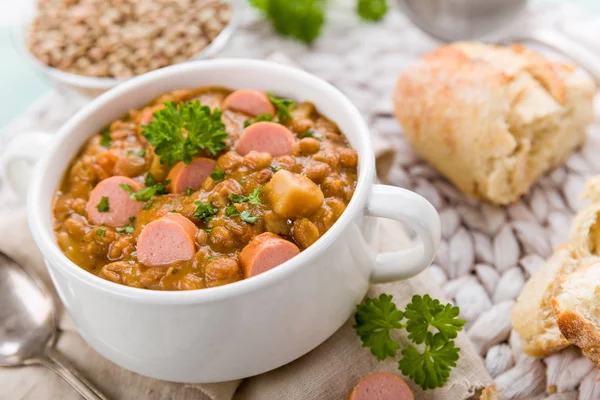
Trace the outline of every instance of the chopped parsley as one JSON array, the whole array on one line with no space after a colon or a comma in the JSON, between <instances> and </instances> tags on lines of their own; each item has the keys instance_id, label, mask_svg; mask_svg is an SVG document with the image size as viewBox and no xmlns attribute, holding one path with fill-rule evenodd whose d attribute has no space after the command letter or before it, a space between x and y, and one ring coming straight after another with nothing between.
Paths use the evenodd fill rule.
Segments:
<instances>
[{"instance_id":1,"label":"chopped parsley","mask_svg":"<svg viewBox=\"0 0 600 400\"><path fill-rule=\"evenodd\" d=\"M212 232L212 228L204 228L203 230L208 233L210 234Z\"/></svg>"},{"instance_id":2,"label":"chopped parsley","mask_svg":"<svg viewBox=\"0 0 600 400\"><path fill-rule=\"evenodd\" d=\"M96 207L99 212L110 212L109 199L107 196L102 196L99 203L98 203Z\"/></svg>"},{"instance_id":3,"label":"chopped parsley","mask_svg":"<svg viewBox=\"0 0 600 400\"><path fill-rule=\"evenodd\" d=\"M321 133L311 129L306 130L301 136L301 138L305 138L310 137L318 139L322 139L323 137L323 135Z\"/></svg>"},{"instance_id":4,"label":"chopped parsley","mask_svg":"<svg viewBox=\"0 0 600 400\"><path fill-rule=\"evenodd\" d=\"M231 218L232 217L239 216L240 214L240 213L237 209L234 204L231 204L226 207L226 215Z\"/></svg>"},{"instance_id":5,"label":"chopped parsley","mask_svg":"<svg viewBox=\"0 0 600 400\"><path fill-rule=\"evenodd\" d=\"M107 127L100 132L101 136L100 141L100 145L107 148L110 148L111 146L112 139L110 133L110 129Z\"/></svg>"},{"instance_id":6,"label":"chopped parsley","mask_svg":"<svg viewBox=\"0 0 600 400\"><path fill-rule=\"evenodd\" d=\"M124 233L129 234L133 232L134 232L135 229L131 223L129 223L129 224L123 227L118 228L115 230L119 233Z\"/></svg>"},{"instance_id":7,"label":"chopped parsley","mask_svg":"<svg viewBox=\"0 0 600 400\"><path fill-rule=\"evenodd\" d=\"M130 185L121 183L123 184L118 185L129 194L130 199L138 201L143 202L150 200L153 196L166 193L165 185L161 183L154 184L153 186L143 188L136 192L133 189Z\"/></svg>"},{"instance_id":8,"label":"chopped parsley","mask_svg":"<svg viewBox=\"0 0 600 400\"><path fill-rule=\"evenodd\" d=\"M258 122L267 121L272 121L274 117L270 114L262 114L257 116L257 117L253 119L249 119L244 121L244 128L246 128L254 123Z\"/></svg>"},{"instance_id":9,"label":"chopped parsley","mask_svg":"<svg viewBox=\"0 0 600 400\"><path fill-rule=\"evenodd\" d=\"M199 200L194 202L197 207L196 212L195 210L194 216L206 222L210 222L212 220L213 216L217 214L218 209L213 206L212 202L208 203L205 203Z\"/></svg>"},{"instance_id":10,"label":"chopped parsley","mask_svg":"<svg viewBox=\"0 0 600 400\"><path fill-rule=\"evenodd\" d=\"M148 172L145 177L144 182L147 187L149 187L154 185L157 183L155 179L151 173L149 172Z\"/></svg>"},{"instance_id":11,"label":"chopped parsley","mask_svg":"<svg viewBox=\"0 0 600 400\"><path fill-rule=\"evenodd\" d=\"M106 233L106 230L104 229L99 229L101 228L97 229L95 233L96 235L101 237L105 237Z\"/></svg>"},{"instance_id":12,"label":"chopped parsley","mask_svg":"<svg viewBox=\"0 0 600 400\"><path fill-rule=\"evenodd\" d=\"M262 204L260 197L260 193L262 189L262 185L261 187L255 188L249 196L244 196L239 194L233 193L229 194L228 199L233 203L241 203L246 202L250 204L257 205Z\"/></svg>"},{"instance_id":13,"label":"chopped parsley","mask_svg":"<svg viewBox=\"0 0 600 400\"><path fill-rule=\"evenodd\" d=\"M187 187L186 185L186 195L189 196L193 193L193 189L191 187Z\"/></svg>"},{"instance_id":14,"label":"chopped parsley","mask_svg":"<svg viewBox=\"0 0 600 400\"><path fill-rule=\"evenodd\" d=\"M275 161L273 161L270 165L271 170L274 172L276 172L280 170L281 168L279 163Z\"/></svg>"},{"instance_id":15,"label":"chopped parsley","mask_svg":"<svg viewBox=\"0 0 600 400\"><path fill-rule=\"evenodd\" d=\"M217 183L223 180L225 175L224 171L217 165L216 167L215 165L215 171L213 171L210 175L211 179L216 183Z\"/></svg>"},{"instance_id":16,"label":"chopped parsley","mask_svg":"<svg viewBox=\"0 0 600 400\"><path fill-rule=\"evenodd\" d=\"M248 210L244 210L240 215L240 219L245 222L252 225L256 223L260 218L251 214Z\"/></svg>"},{"instance_id":17,"label":"chopped parsley","mask_svg":"<svg viewBox=\"0 0 600 400\"><path fill-rule=\"evenodd\" d=\"M165 108L155 112L153 121L142 127L142 136L147 139L154 148L155 153L160 157L161 164L172 165L182 160L185 164L190 164L193 156L201 151L205 150L214 155L219 151L226 147L225 141L227 134L225 127L221 119L221 110L212 111L208 106L204 106L197 100L189 102L175 103L171 101L165 103ZM187 135L183 135L184 129Z\"/></svg>"},{"instance_id":18,"label":"chopped parsley","mask_svg":"<svg viewBox=\"0 0 600 400\"><path fill-rule=\"evenodd\" d=\"M144 205L143 210L147 210L151 208L154 203L154 201L152 200L150 201L149 201Z\"/></svg>"},{"instance_id":19,"label":"chopped parsley","mask_svg":"<svg viewBox=\"0 0 600 400\"><path fill-rule=\"evenodd\" d=\"M138 151L137 156L141 157L145 157L146 155L146 149L141 149L143 150Z\"/></svg>"},{"instance_id":20,"label":"chopped parsley","mask_svg":"<svg viewBox=\"0 0 600 400\"><path fill-rule=\"evenodd\" d=\"M285 123L291 119L291 115L289 109L295 105L294 101L290 99L280 98L275 95L271 92L266 92L269 98L273 104L277 109L279 122Z\"/></svg>"},{"instance_id":21,"label":"chopped parsley","mask_svg":"<svg viewBox=\"0 0 600 400\"><path fill-rule=\"evenodd\" d=\"M241 183L246 183L247 179L245 176L243 177L238 181Z\"/></svg>"}]
</instances>

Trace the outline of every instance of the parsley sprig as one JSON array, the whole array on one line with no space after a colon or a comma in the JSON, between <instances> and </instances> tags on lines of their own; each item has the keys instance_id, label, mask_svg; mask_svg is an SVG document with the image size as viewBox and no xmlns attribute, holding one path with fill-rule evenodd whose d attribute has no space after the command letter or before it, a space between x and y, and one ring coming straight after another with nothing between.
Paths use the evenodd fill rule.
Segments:
<instances>
[{"instance_id":1,"label":"parsley sprig","mask_svg":"<svg viewBox=\"0 0 600 400\"><path fill-rule=\"evenodd\" d=\"M449 304L443 305L436 299L432 299L429 295L421 296L415 295L404 311L399 310L393 302L391 295L382 294L377 298L367 298L364 304L358 305L355 317L356 323L354 327L364 346L370 348L372 354L380 361L388 357L395 357L400 346L391 336L391 332L396 329L406 329L409 333L407 338L414 343L401 351L402 357L399 362L399 369L425 390L443 386L448 379L451 369L456 366L460 349L455 346L454 340L464 324L464 320L458 318L459 309ZM405 318L407 323L402 323Z\"/></svg>"},{"instance_id":2,"label":"parsley sprig","mask_svg":"<svg viewBox=\"0 0 600 400\"><path fill-rule=\"evenodd\" d=\"M260 197L260 193L263 187L261 186L254 189L250 195L246 196L234 193L230 193L228 197L232 203L241 203L246 202L253 205L258 205L262 204Z\"/></svg>"},{"instance_id":3,"label":"parsley sprig","mask_svg":"<svg viewBox=\"0 0 600 400\"><path fill-rule=\"evenodd\" d=\"M307 44L311 44L319 37L326 20L326 8L329 0L249 0L252 5L263 13L272 23L275 31L284 36L288 36L301 41ZM381 20L388 11L387 0L356 0L356 12L363 20L372 22Z\"/></svg>"},{"instance_id":4,"label":"parsley sprig","mask_svg":"<svg viewBox=\"0 0 600 400\"><path fill-rule=\"evenodd\" d=\"M210 222L214 215L218 214L218 209L212 205L212 200L207 203L198 200L193 203L197 206L195 213L194 211L194 216L206 222Z\"/></svg>"},{"instance_id":5,"label":"parsley sprig","mask_svg":"<svg viewBox=\"0 0 600 400\"><path fill-rule=\"evenodd\" d=\"M267 94L272 103L277 109L277 115L280 123L285 123L291 119L290 108L294 106L295 102L290 99L282 98L278 97L271 92L266 91Z\"/></svg>"},{"instance_id":6,"label":"parsley sprig","mask_svg":"<svg viewBox=\"0 0 600 400\"><path fill-rule=\"evenodd\" d=\"M249 119L244 121L244 128L246 128L254 123L258 122L267 121L272 121L274 117L270 114L262 114L260 115L259 115L253 119Z\"/></svg>"},{"instance_id":7,"label":"parsley sprig","mask_svg":"<svg viewBox=\"0 0 600 400\"><path fill-rule=\"evenodd\" d=\"M130 199L138 201L143 202L150 200L153 196L166 193L166 189L164 183L156 183L151 186L146 187L139 190L140 191L135 192L131 186L127 184L120 184L119 186L129 194Z\"/></svg>"},{"instance_id":8,"label":"parsley sprig","mask_svg":"<svg viewBox=\"0 0 600 400\"><path fill-rule=\"evenodd\" d=\"M225 142L227 135L224 124L221 120L221 113L218 109L211 112L210 107L201 105L198 100L191 102L175 103L170 101L165 103L165 108L154 112L154 120L148 124L143 126L142 136L146 138L154 147L155 153L160 156L160 163L172 165L179 161L190 164L193 156L204 150L214 155L220 150L226 147Z\"/></svg>"}]
</instances>

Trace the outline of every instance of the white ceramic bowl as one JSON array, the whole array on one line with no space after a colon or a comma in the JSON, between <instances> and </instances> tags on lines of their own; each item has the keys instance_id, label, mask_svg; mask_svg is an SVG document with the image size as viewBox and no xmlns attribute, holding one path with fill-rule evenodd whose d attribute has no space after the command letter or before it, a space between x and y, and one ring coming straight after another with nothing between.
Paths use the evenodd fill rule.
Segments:
<instances>
[{"instance_id":1,"label":"white ceramic bowl","mask_svg":"<svg viewBox=\"0 0 600 400\"><path fill-rule=\"evenodd\" d=\"M120 78L98 77L80 75L63 71L45 64L36 58L29 50L27 45L28 31L29 26L35 17L37 10L37 4L30 2L22 7L21 23L13 26L11 32L13 44L17 51L33 65L39 71L50 78L55 84L71 89L87 97L94 97L132 78ZM223 0L229 3L232 11L231 20L211 43L199 53L192 57L190 61L214 58L226 45L232 37L239 24L243 7L240 0Z\"/></svg>"},{"instance_id":2,"label":"white ceramic bowl","mask_svg":"<svg viewBox=\"0 0 600 400\"><path fill-rule=\"evenodd\" d=\"M132 79L100 96L70 119L50 142L32 177L28 200L30 227L61 298L83 337L95 350L118 365L143 375L165 380L183 382L215 382L247 377L279 367L303 355L323 342L349 319L372 282L386 282L410 277L428 266L433 259L440 237L440 221L435 209L425 199L407 190L374 184L375 174L374 157L367 126L356 108L334 87L314 76L297 69L263 61L227 59L186 63L159 70ZM70 261L57 246L52 227L52 197L69 162L88 138L131 108L139 108L160 94L180 88L199 87L209 85L267 90L301 101L312 100L321 113L337 123L359 155L359 177L354 197L341 217L327 233L309 248L291 260L258 276L228 285L202 290L174 292L144 290L115 284L87 272ZM413 248L378 255L369 245L374 239L375 219L367 216L385 217L402 221L416 231L422 242ZM36 158L30 142L27 151L8 151L4 166L11 171L25 157Z\"/></svg>"}]
</instances>

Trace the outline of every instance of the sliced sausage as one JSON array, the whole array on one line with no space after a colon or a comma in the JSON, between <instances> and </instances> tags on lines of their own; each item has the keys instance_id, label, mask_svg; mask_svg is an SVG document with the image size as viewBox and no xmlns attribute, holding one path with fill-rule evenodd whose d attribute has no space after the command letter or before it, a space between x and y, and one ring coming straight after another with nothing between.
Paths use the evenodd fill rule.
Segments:
<instances>
[{"instance_id":1,"label":"sliced sausage","mask_svg":"<svg viewBox=\"0 0 600 400\"><path fill-rule=\"evenodd\" d=\"M195 157L189 165L184 163L183 161L178 162L170 171L167 177L170 181L168 188L171 193L185 193L188 187L195 191L200 188L205 179L214 171L216 162L210 158Z\"/></svg>"},{"instance_id":2,"label":"sliced sausage","mask_svg":"<svg viewBox=\"0 0 600 400\"><path fill-rule=\"evenodd\" d=\"M281 124L265 121L252 124L245 129L236 146L236 150L239 154L244 155L248 154L252 150L259 152L266 152L275 157L287 155L291 155L293 151L293 146L295 142L294 136L290 130Z\"/></svg>"},{"instance_id":3,"label":"sliced sausage","mask_svg":"<svg viewBox=\"0 0 600 400\"><path fill-rule=\"evenodd\" d=\"M161 104L159 105L153 106L143 112L140 117L139 122L140 125L146 125L153 121L154 119L153 113L157 111L161 110L165 108L165 104Z\"/></svg>"},{"instance_id":4,"label":"sliced sausage","mask_svg":"<svg viewBox=\"0 0 600 400\"><path fill-rule=\"evenodd\" d=\"M140 190L143 186L130 178L122 176L115 176L102 180L91 192L86 206L88 218L94 225L104 225L114 227L123 226L128 224L130 218L134 216L144 208L144 203L129 198L129 194L120 186L122 184L131 186L134 192ZM102 201L104 196L107 201Z\"/></svg>"},{"instance_id":5,"label":"sliced sausage","mask_svg":"<svg viewBox=\"0 0 600 400\"><path fill-rule=\"evenodd\" d=\"M399 377L393 373L385 372L377 372L369 375L360 380L349 395L348 400L414 400L414 396L408 385Z\"/></svg>"},{"instance_id":6,"label":"sliced sausage","mask_svg":"<svg viewBox=\"0 0 600 400\"><path fill-rule=\"evenodd\" d=\"M223 108L242 112L252 116L257 116L263 114L267 114L274 115L276 111L268 96L263 92L252 89L244 89L235 91L226 97L223 103Z\"/></svg>"},{"instance_id":7,"label":"sliced sausage","mask_svg":"<svg viewBox=\"0 0 600 400\"><path fill-rule=\"evenodd\" d=\"M247 245L243 248L238 257L242 270L244 278L248 278L257 275L273 268L281 264L299 254L300 252L296 245L270 232L266 232L257 236Z\"/></svg>"},{"instance_id":8,"label":"sliced sausage","mask_svg":"<svg viewBox=\"0 0 600 400\"><path fill-rule=\"evenodd\" d=\"M263 192L275 212L279 215L286 218L293 219L310 216L320 208L324 200L324 194L317 185L305 176L282 169L275 173L269 182L264 187Z\"/></svg>"},{"instance_id":9,"label":"sliced sausage","mask_svg":"<svg viewBox=\"0 0 600 400\"><path fill-rule=\"evenodd\" d=\"M179 261L189 260L193 257L196 251L195 238L197 231L197 227L189 220L179 214L167 214L161 218L153 221L146 225L142 230L137 241L137 254L138 260L146 266L166 266Z\"/></svg>"}]
</instances>

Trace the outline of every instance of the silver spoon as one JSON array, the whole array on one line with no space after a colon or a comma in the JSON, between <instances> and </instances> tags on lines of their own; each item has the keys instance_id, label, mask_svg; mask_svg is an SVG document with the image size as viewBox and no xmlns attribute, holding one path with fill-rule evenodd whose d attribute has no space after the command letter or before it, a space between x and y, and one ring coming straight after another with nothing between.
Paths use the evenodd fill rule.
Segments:
<instances>
[{"instance_id":1,"label":"silver spoon","mask_svg":"<svg viewBox=\"0 0 600 400\"><path fill-rule=\"evenodd\" d=\"M9 367L41 365L53 371L66 381L84 398L90 400L105 400L107 399L73 368L62 355L58 353L54 346L57 336L57 319L54 300L41 280L29 271L26 271L12 259L0 252L0 366Z\"/></svg>"},{"instance_id":2,"label":"silver spoon","mask_svg":"<svg viewBox=\"0 0 600 400\"><path fill-rule=\"evenodd\" d=\"M487 36L493 41L500 42L533 41L545 45L558 51L576 62L589 72L596 81L600 84L600 59L589 50L580 44L555 30L534 28L515 24L526 8L527 0L399 0L406 15L421 29L431 35L444 41L474 40L481 40Z\"/></svg>"}]
</instances>

